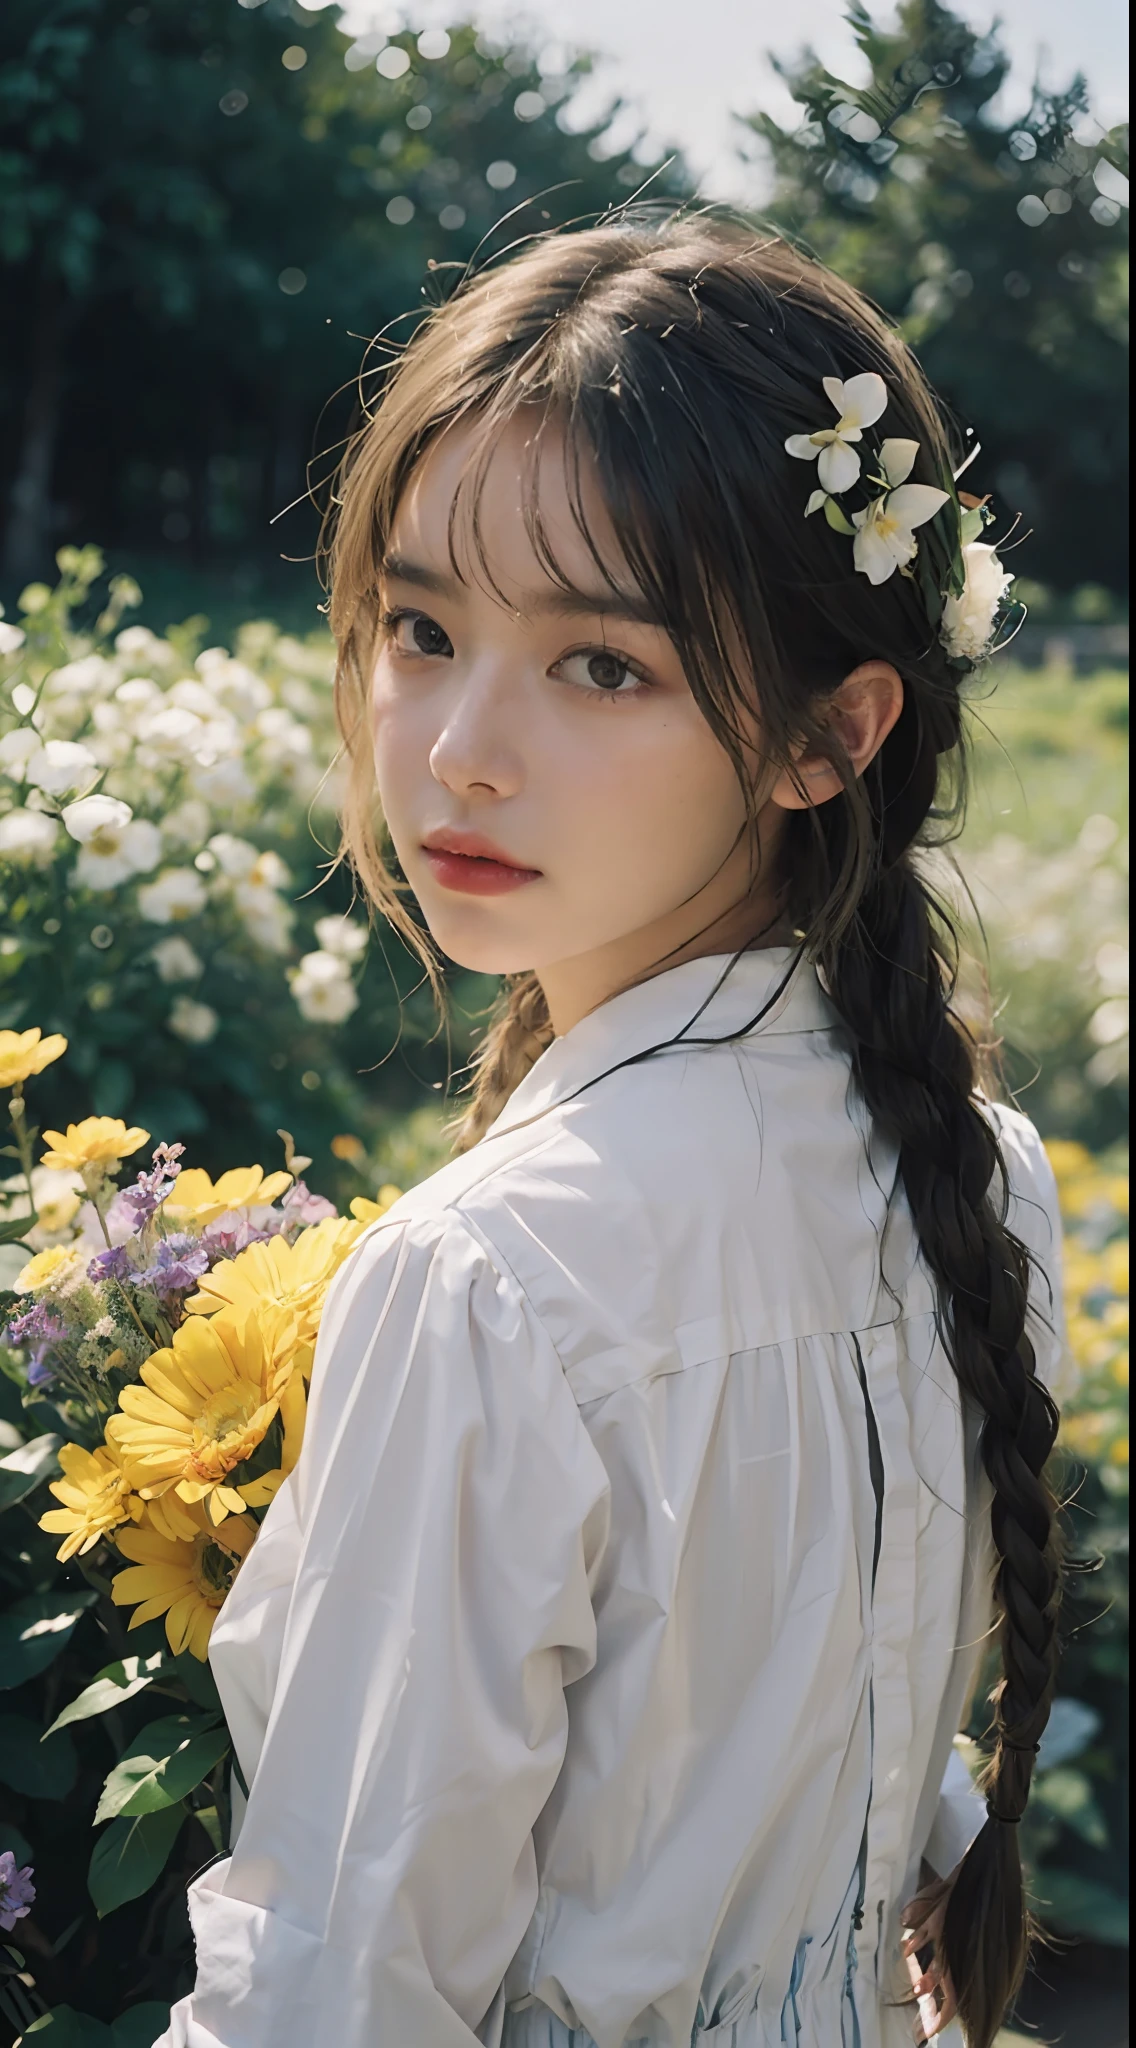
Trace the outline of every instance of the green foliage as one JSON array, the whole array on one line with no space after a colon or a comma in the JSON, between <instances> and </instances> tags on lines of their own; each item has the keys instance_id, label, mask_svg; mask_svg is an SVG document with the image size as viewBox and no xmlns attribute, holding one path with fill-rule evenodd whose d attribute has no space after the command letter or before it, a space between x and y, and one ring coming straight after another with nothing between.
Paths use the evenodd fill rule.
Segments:
<instances>
[{"instance_id":1,"label":"green foliage","mask_svg":"<svg viewBox=\"0 0 1136 2048\"><path fill-rule=\"evenodd\" d=\"M431 267L465 263L505 212L536 202L504 230L506 237L608 207L649 175L624 152L608 156L602 138L611 117L570 133L559 118L590 66L583 56L547 76L524 44L493 45L467 25L453 28L447 54L429 59L409 32L390 39L391 78L375 70L385 37L351 43L331 10L309 13L282 0L245 10L231 1L11 0L0 15L0 256L7 293L29 310L12 328L0 366L7 415L0 446L18 459L16 509L7 549L12 583L44 560L52 468L71 515L136 546L160 523L174 550L271 552L267 520L299 493L311 444L333 445L351 408L317 427L328 394L355 377L360 340L421 303ZM286 530L288 553L306 553L311 529ZM114 461L107 465L106 422L114 420Z\"/></svg>"},{"instance_id":2,"label":"green foliage","mask_svg":"<svg viewBox=\"0 0 1136 2048\"><path fill-rule=\"evenodd\" d=\"M811 51L778 66L803 115L792 131L765 114L749 120L755 143L771 156L777 186L770 211L898 320L934 382L984 444L967 486L997 493L999 510L1022 514L1033 531L1018 563L1063 591L1081 583L1126 589L1126 207L1107 195L1127 188L1127 129L1104 135L1085 119L1087 100L1080 78L1060 94L1037 89L1027 117L1010 126L993 109L1011 61L995 30L981 37L939 0L903 0L895 27L878 28L860 4L848 13L871 78L858 89L830 75Z\"/></svg>"},{"instance_id":3,"label":"green foliage","mask_svg":"<svg viewBox=\"0 0 1136 2048\"><path fill-rule=\"evenodd\" d=\"M1077 1137L1099 1152L1126 1136L1128 1106L1128 881L1127 676L1107 675L1077 681L1067 673L998 669L996 687L974 704L975 776L968 825L958 856L965 888L951 887L992 993L995 1035L1002 1041L1006 1079L1045 1137ZM976 1019L991 1006L975 995Z\"/></svg>"}]
</instances>

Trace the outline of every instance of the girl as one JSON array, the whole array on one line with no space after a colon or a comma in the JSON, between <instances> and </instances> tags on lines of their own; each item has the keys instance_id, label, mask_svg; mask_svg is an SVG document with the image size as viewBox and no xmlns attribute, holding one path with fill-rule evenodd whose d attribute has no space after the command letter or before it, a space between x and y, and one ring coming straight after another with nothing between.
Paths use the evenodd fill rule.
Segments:
<instances>
[{"instance_id":1,"label":"girl","mask_svg":"<svg viewBox=\"0 0 1136 2048\"><path fill-rule=\"evenodd\" d=\"M334 1287L320 1333L306 1443L213 1634L213 1662L251 1796L233 1853L192 1888L199 1977L164 2040L187 2048L709 2048L868 2047L941 2035L957 2010L972 2048L988 2048L1022 1974L1026 1934L1016 1835L1052 1690L1056 1577L1046 1465L1057 1417L1043 1377L1057 1354L1053 1183L1031 1126L979 1094L972 1046L950 1009L949 943L918 856L962 755L961 679L996 631L1007 580L955 490L948 436L912 357L857 294L782 243L706 222L622 223L542 241L466 286L418 330L346 460L330 557L343 732L352 767L347 842L376 905L415 944L409 889L441 954L507 980L502 1010L483 1044L459 1157L380 1220ZM1002 1664L983 1807L951 1753L994 1615ZM371 837L375 792L402 880L394 880Z\"/></svg>"}]
</instances>

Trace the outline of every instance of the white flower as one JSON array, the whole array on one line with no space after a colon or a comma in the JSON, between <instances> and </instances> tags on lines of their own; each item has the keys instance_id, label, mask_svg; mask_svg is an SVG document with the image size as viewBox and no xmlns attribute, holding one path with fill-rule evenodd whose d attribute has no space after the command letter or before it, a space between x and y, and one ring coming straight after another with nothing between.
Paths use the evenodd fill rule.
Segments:
<instances>
[{"instance_id":1,"label":"white flower","mask_svg":"<svg viewBox=\"0 0 1136 2048\"><path fill-rule=\"evenodd\" d=\"M152 950L151 957L156 965L159 977L163 983L175 983L179 981L196 979L203 971L203 963L190 943L179 935L173 935L158 942Z\"/></svg>"},{"instance_id":2,"label":"white flower","mask_svg":"<svg viewBox=\"0 0 1136 2048\"><path fill-rule=\"evenodd\" d=\"M149 821L131 819L124 824L109 822L87 834L75 870L75 880L81 886L96 890L113 889L137 874L150 872L156 867L161 854L161 837L157 826Z\"/></svg>"},{"instance_id":3,"label":"white flower","mask_svg":"<svg viewBox=\"0 0 1136 2048\"><path fill-rule=\"evenodd\" d=\"M222 873L233 880L243 878L251 873L259 858L258 849L251 843L234 835L222 832L214 835L208 842L208 850L213 854Z\"/></svg>"},{"instance_id":4,"label":"white flower","mask_svg":"<svg viewBox=\"0 0 1136 2048\"><path fill-rule=\"evenodd\" d=\"M885 439L880 450L881 468L889 488L851 518L856 531L853 547L854 566L876 586L888 580L897 568L904 568L918 552L914 529L932 518L948 500L948 492L935 487L907 482L919 444L909 440Z\"/></svg>"},{"instance_id":5,"label":"white flower","mask_svg":"<svg viewBox=\"0 0 1136 2048\"><path fill-rule=\"evenodd\" d=\"M162 818L161 829L166 838L172 842L194 848L202 847L209 831L211 816L208 806L198 798L187 798Z\"/></svg>"},{"instance_id":6,"label":"white flower","mask_svg":"<svg viewBox=\"0 0 1136 2048\"><path fill-rule=\"evenodd\" d=\"M176 999L167 1019L168 1029L187 1043L198 1045L208 1043L215 1034L219 1023L218 1013L208 1005L182 995Z\"/></svg>"},{"instance_id":7,"label":"white flower","mask_svg":"<svg viewBox=\"0 0 1136 2048\"><path fill-rule=\"evenodd\" d=\"M87 781L97 772L99 764L88 748L80 743L60 740L49 740L27 761L25 771L27 781L50 795L61 795Z\"/></svg>"},{"instance_id":8,"label":"white flower","mask_svg":"<svg viewBox=\"0 0 1136 2048\"><path fill-rule=\"evenodd\" d=\"M250 721L273 702L271 690L261 677L243 663L231 658L223 648L204 649L194 662L199 675L207 678L210 691L224 702L235 716L242 721Z\"/></svg>"},{"instance_id":9,"label":"white flower","mask_svg":"<svg viewBox=\"0 0 1136 2048\"><path fill-rule=\"evenodd\" d=\"M169 690L167 701L192 712L206 720L216 717L218 708L216 696L201 683L192 678L182 678Z\"/></svg>"},{"instance_id":10,"label":"white flower","mask_svg":"<svg viewBox=\"0 0 1136 2048\"><path fill-rule=\"evenodd\" d=\"M41 750L42 742L39 734L32 726L20 726L12 729L0 739L0 766L13 782L19 783L23 781L28 761Z\"/></svg>"},{"instance_id":11,"label":"white flower","mask_svg":"<svg viewBox=\"0 0 1136 2048\"><path fill-rule=\"evenodd\" d=\"M97 691L101 687L109 689L118 681L119 673L114 664L97 654L91 654L63 665L48 676L45 685L45 692L53 698L72 696L85 697Z\"/></svg>"},{"instance_id":12,"label":"white flower","mask_svg":"<svg viewBox=\"0 0 1136 2048\"><path fill-rule=\"evenodd\" d=\"M237 882L233 889L233 901L250 939L265 951L283 955L288 951L291 943L291 929L295 914L291 906L283 901L274 888L254 876L248 880Z\"/></svg>"},{"instance_id":13,"label":"white flower","mask_svg":"<svg viewBox=\"0 0 1136 2048\"><path fill-rule=\"evenodd\" d=\"M151 679L144 677L132 677L119 685L114 692L114 699L129 711L144 707L161 698L161 693L157 686Z\"/></svg>"},{"instance_id":14,"label":"white flower","mask_svg":"<svg viewBox=\"0 0 1136 2048\"><path fill-rule=\"evenodd\" d=\"M26 636L23 630L8 623L0 621L0 656L12 653L18 650L24 643Z\"/></svg>"},{"instance_id":15,"label":"white flower","mask_svg":"<svg viewBox=\"0 0 1136 2048\"><path fill-rule=\"evenodd\" d=\"M366 950L369 936L367 928L357 923L346 915L328 915L316 921L314 929L320 948L324 951L350 962L359 959Z\"/></svg>"},{"instance_id":16,"label":"white flower","mask_svg":"<svg viewBox=\"0 0 1136 2048\"><path fill-rule=\"evenodd\" d=\"M133 625L122 629L116 636L114 644L117 653L131 659L140 658L165 665L174 657L174 651L168 643L143 625Z\"/></svg>"},{"instance_id":17,"label":"white flower","mask_svg":"<svg viewBox=\"0 0 1136 2048\"><path fill-rule=\"evenodd\" d=\"M75 801L65 807L62 813L63 822L70 836L83 846L98 834L110 830L124 830L134 816L131 807L121 800L102 793L96 793Z\"/></svg>"},{"instance_id":18,"label":"white flower","mask_svg":"<svg viewBox=\"0 0 1136 2048\"><path fill-rule=\"evenodd\" d=\"M975 541L962 549L965 580L963 592L959 596L949 595L945 602L941 630L942 643L953 658L981 661L992 639L997 610L1012 580L1012 574L1005 570L992 546Z\"/></svg>"},{"instance_id":19,"label":"white flower","mask_svg":"<svg viewBox=\"0 0 1136 2048\"><path fill-rule=\"evenodd\" d=\"M888 402L887 388L882 376L868 371L844 381L831 376L822 380L824 390L838 414L837 425L807 434L790 435L784 445L787 453L800 460L817 460L819 481L826 492L837 493L847 490L858 481L860 473L860 458L851 444L860 442L864 428L873 424L883 415Z\"/></svg>"},{"instance_id":20,"label":"white flower","mask_svg":"<svg viewBox=\"0 0 1136 2048\"><path fill-rule=\"evenodd\" d=\"M308 1020L335 1024L343 1021L357 1008L358 1000L346 961L324 950L303 955L298 966L288 974L292 993L302 1015Z\"/></svg>"},{"instance_id":21,"label":"white flower","mask_svg":"<svg viewBox=\"0 0 1136 2048\"><path fill-rule=\"evenodd\" d=\"M28 861L39 865L49 863L54 851L57 835L57 825L52 817L24 808L16 808L0 819L0 858L15 861Z\"/></svg>"},{"instance_id":22,"label":"white flower","mask_svg":"<svg viewBox=\"0 0 1136 2048\"><path fill-rule=\"evenodd\" d=\"M55 837L57 826L53 817L45 817L42 811L8 811L7 817L0 817L0 860L34 860L38 867L48 863L55 849Z\"/></svg>"},{"instance_id":23,"label":"white flower","mask_svg":"<svg viewBox=\"0 0 1136 2048\"><path fill-rule=\"evenodd\" d=\"M179 706L163 704L162 708L143 719L138 728L139 738L147 745L176 759L195 759L206 729L195 712Z\"/></svg>"},{"instance_id":24,"label":"white flower","mask_svg":"<svg viewBox=\"0 0 1136 2048\"><path fill-rule=\"evenodd\" d=\"M200 797L221 810L229 810L248 803L254 795L254 785L242 762L229 757L210 764L199 764L194 773L194 786Z\"/></svg>"},{"instance_id":25,"label":"white flower","mask_svg":"<svg viewBox=\"0 0 1136 2048\"><path fill-rule=\"evenodd\" d=\"M192 868L166 868L161 871L155 881L142 887L138 893L138 906L143 917L149 921L163 924L181 920L199 913L205 906L206 890L201 878Z\"/></svg>"}]
</instances>

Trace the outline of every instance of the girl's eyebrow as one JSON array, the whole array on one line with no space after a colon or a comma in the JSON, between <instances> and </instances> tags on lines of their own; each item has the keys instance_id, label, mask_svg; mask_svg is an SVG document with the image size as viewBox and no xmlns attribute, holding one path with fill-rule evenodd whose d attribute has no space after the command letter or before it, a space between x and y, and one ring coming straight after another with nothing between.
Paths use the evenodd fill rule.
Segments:
<instances>
[{"instance_id":1,"label":"girl's eyebrow","mask_svg":"<svg viewBox=\"0 0 1136 2048\"><path fill-rule=\"evenodd\" d=\"M660 628L661 624L656 612L646 599L634 593L608 589L595 593L551 586L530 595L523 609L523 616L604 617ZM463 587L457 579L389 551L380 564L380 577L401 582L460 603Z\"/></svg>"}]
</instances>

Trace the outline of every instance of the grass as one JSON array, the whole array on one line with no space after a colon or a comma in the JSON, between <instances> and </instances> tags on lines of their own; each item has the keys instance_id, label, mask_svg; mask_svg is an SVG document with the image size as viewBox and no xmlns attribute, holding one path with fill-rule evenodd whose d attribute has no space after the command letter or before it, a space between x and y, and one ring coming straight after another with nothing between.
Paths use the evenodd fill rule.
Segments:
<instances>
[{"instance_id":1,"label":"grass","mask_svg":"<svg viewBox=\"0 0 1136 2048\"><path fill-rule=\"evenodd\" d=\"M993 686L988 683L973 704L974 777L964 844L979 848L1000 832L1010 832L1043 853L1055 853L1074 842L1086 818L1103 812L1128 832L1127 742L1128 738L1128 676L1114 671L1080 679L1063 670L997 669Z\"/></svg>"}]
</instances>

